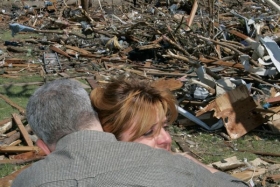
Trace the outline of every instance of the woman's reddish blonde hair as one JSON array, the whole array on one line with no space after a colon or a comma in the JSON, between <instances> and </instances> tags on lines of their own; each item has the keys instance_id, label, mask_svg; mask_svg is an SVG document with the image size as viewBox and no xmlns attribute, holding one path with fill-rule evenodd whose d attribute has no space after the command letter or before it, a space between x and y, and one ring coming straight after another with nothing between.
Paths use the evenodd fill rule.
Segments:
<instances>
[{"instance_id":1,"label":"woman's reddish blonde hair","mask_svg":"<svg viewBox=\"0 0 280 187\"><path fill-rule=\"evenodd\" d=\"M129 78L118 78L116 79L112 79L104 88L102 87L95 88L90 95L91 101L93 106L97 112L104 131L109 132L114 134L118 140L122 140L122 133L130 129L133 125L131 137L128 141L133 141L141 136L151 129L158 116L161 120L166 116L169 123L173 123L176 119L178 114L176 107L176 100L172 93L167 89L154 88L149 81ZM157 128L155 132L159 130Z\"/></svg>"}]
</instances>

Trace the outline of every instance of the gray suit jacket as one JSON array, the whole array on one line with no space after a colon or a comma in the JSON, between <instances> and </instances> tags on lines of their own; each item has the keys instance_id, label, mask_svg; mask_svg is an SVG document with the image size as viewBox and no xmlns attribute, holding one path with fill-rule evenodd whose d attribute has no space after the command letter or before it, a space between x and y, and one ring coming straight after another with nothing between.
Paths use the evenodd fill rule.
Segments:
<instances>
[{"instance_id":1,"label":"gray suit jacket","mask_svg":"<svg viewBox=\"0 0 280 187\"><path fill-rule=\"evenodd\" d=\"M164 150L155 149L145 145L137 143L118 142L112 134L101 132L86 130L70 134L62 138L58 143L55 150L43 160L36 162L31 166L18 175L12 185L14 187L58 187L79 186L83 187L98 186L114 186L118 187L129 186L179 187L193 186L194 187L216 187L247 186L229 175L220 172L213 174L201 166L180 155L174 155Z\"/></svg>"}]
</instances>

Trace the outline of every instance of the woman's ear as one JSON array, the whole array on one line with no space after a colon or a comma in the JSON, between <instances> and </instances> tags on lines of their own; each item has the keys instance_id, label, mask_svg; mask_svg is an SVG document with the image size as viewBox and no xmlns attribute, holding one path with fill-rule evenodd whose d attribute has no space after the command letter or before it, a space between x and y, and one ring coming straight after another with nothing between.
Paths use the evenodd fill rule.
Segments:
<instances>
[{"instance_id":1,"label":"woman's ear","mask_svg":"<svg viewBox=\"0 0 280 187\"><path fill-rule=\"evenodd\" d=\"M37 146L41 148L46 154L47 155L51 153L50 149L49 148L43 141L44 140L38 139L36 142Z\"/></svg>"}]
</instances>

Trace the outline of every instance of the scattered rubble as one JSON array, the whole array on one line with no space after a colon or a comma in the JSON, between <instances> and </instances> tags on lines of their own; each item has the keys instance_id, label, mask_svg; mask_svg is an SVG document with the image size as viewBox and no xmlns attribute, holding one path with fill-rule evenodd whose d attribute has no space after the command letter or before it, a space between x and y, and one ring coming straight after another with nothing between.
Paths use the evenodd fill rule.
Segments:
<instances>
[{"instance_id":1,"label":"scattered rubble","mask_svg":"<svg viewBox=\"0 0 280 187\"><path fill-rule=\"evenodd\" d=\"M271 132L280 134L279 105L280 101L279 82L280 61L279 0L255 0L249 1L205 0L142 1L115 0L109 1L88 1L90 6L80 6L79 1L70 0L28 1L23 0L12 3L8 1L1 1L2 9L0 15L2 28L13 36L22 35L24 39L5 41L0 45L0 77L14 78L23 71L44 76L57 74L64 77L69 77L69 72L74 71L86 79L91 89L106 83L109 77L122 74L151 80L154 85L170 89L178 99L178 108L180 115L178 119L179 124L187 126L191 122L208 131L225 128L227 134L222 135L225 140L231 140L240 138L252 130L262 125L266 126ZM26 123L23 109L4 95L0 95L3 100L18 110L20 114L13 114L11 119L0 120L0 153L10 158L0 160L0 164L6 163L21 164L41 159L46 155L37 147L33 145L36 139ZM271 170L280 172L279 164L269 164L258 158L258 164L238 160L236 157L210 164L254 185L253 177L267 174L257 185L268 187L268 183L279 184L280 180L279 174L274 174ZM181 144L181 151L185 152L189 150L180 139L176 138L177 143ZM267 154L279 157L279 153L263 153L248 149L243 151L251 151L255 154ZM7 184L12 180L10 175L0 181ZM11 130L14 123L18 130Z\"/></svg>"}]
</instances>

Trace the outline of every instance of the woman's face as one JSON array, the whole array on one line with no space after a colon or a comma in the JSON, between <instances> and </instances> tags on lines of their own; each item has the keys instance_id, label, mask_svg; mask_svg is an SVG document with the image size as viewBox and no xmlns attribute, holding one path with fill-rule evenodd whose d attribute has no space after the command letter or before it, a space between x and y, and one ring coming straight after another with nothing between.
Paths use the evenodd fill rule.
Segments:
<instances>
[{"instance_id":1,"label":"woman's face","mask_svg":"<svg viewBox=\"0 0 280 187\"><path fill-rule=\"evenodd\" d=\"M172 143L171 137L166 128L168 128L168 124L166 122L166 118L161 120L159 120L153 125L151 129L150 129L144 134L140 137L134 140L133 142L141 143L149 146L154 148L163 149L170 151L171 149L171 141ZM130 128L122 134L122 141L128 141L132 135L131 134L132 128ZM158 128L160 129L159 132L155 132Z\"/></svg>"}]
</instances>

